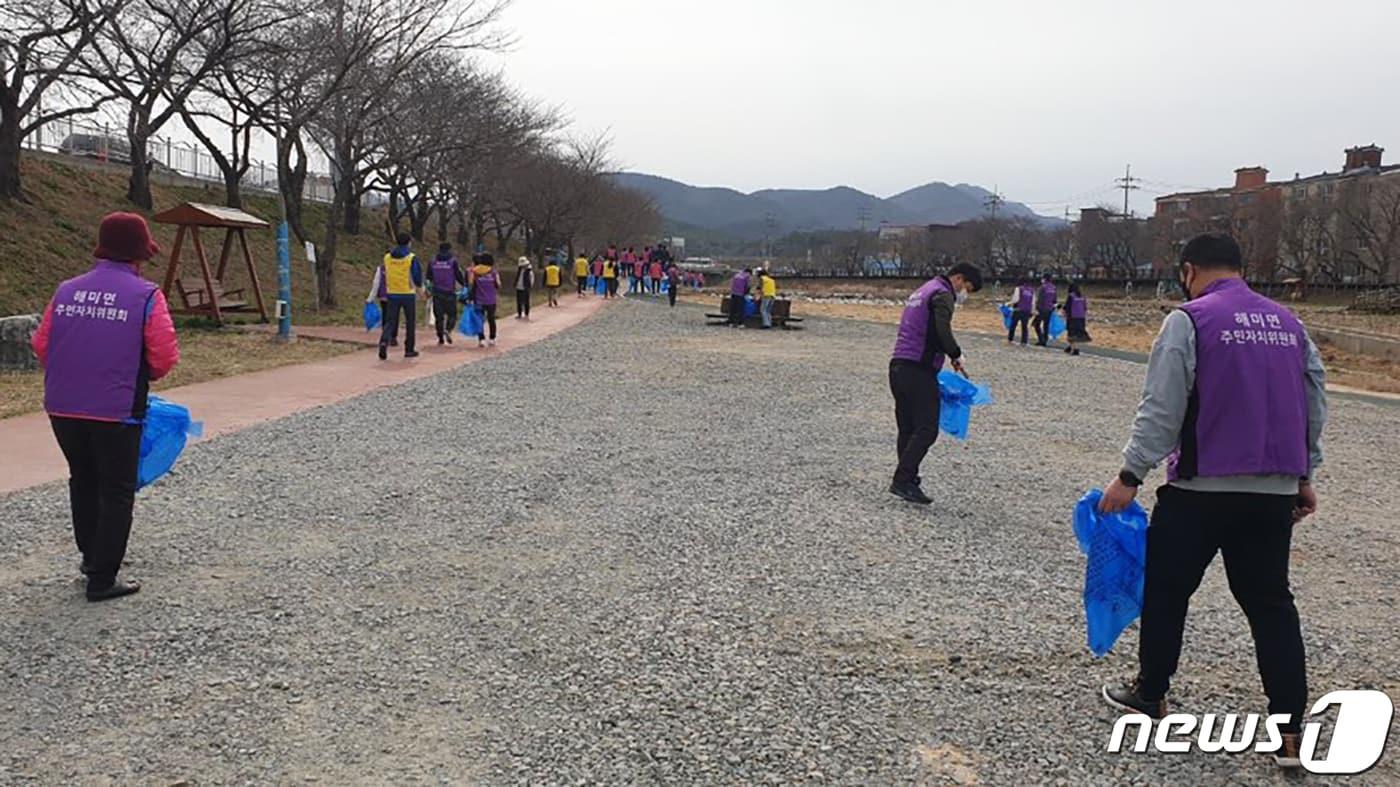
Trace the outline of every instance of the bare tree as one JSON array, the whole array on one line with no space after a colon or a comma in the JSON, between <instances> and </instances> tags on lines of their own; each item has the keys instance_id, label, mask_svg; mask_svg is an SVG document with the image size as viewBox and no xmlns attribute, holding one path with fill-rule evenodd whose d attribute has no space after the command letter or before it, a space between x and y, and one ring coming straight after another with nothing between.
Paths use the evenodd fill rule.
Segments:
<instances>
[{"instance_id":1,"label":"bare tree","mask_svg":"<svg viewBox=\"0 0 1400 787\"><path fill-rule=\"evenodd\" d=\"M183 108L190 95L211 76L241 37L268 23L254 17L252 0L132 0L110 25L103 26L91 46L79 54L88 75L127 104L126 131L130 146L130 174L127 199L148 210L153 207L149 177L151 166L147 147L150 139Z\"/></svg>"},{"instance_id":2,"label":"bare tree","mask_svg":"<svg viewBox=\"0 0 1400 787\"><path fill-rule=\"evenodd\" d=\"M1280 233L1281 254L1279 267L1282 272L1298 277L1306 284L1337 279L1334 252L1336 245L1335 229L1337 225L1336 209L1331 200L1318 196L1301 195L1289 200L1284 210Z\"/></svg>"},{"instance_id":3,"label":"bare tree","mask_svg":"<svg viewBox=\"0 0 1400 787\"><path fill-rule=\"evenodd\" d=\"M1339 203L1338 217L1345 240L1340 249L1344 259L1369 283L1393 282L1400 277L1400 177L1390 175L1359 179L1345 185Z\"/></svg>"},{"instance_id":4,"label":"bare tree","mask_svg":"<svg viewBox=\"0 0 1400 787\"><path fill-rule=\"evenodd\" d=\"M80 57L126 0L0 0L0 199L23 199L20 165L21 145L24 139L45 124L70 116L92 112L110 96L90 96L72 77ZM65 93L68 100L45 111L42 103L45 96L56 92Z\"/></svg>"}]
</instances>

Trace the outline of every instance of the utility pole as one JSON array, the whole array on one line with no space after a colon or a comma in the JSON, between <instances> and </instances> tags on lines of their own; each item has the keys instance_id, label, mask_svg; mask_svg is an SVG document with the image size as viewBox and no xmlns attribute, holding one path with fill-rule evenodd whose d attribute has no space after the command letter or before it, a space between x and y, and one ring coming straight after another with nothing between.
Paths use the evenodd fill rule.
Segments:
<instances>
[{"instance_id":1,"label":"utility pole","mask_svg":"<svg viewBox=\"0 0 1400 787\"><path fill-rule=\"evenodd\" d=\"M772 236L776 226L776 217L772 211L767 211L764 218L765 226L765 236L764 245L765 265L772 257Z\"/></svg>"},{"instance_id":2,"label":"utility pole","mask_svg":"<svg viewBox=\"0 0 1400 787\"><path fill-rule=\"evenodd\" d=\"M862 205L858 208L857 217L859 225L859 229L853 253L852 265L858 269L861 265L860 257L862 241L867 229L867 225L870 219L870 210L868 205Z\"/></svg>"},{"instance_id":3,"label":"utility pole","mask_svg":"<svg viewBox=\"0 0 1400 787\"><path fill-rule=\"evenodd\" d=\"M994 191L984 200L984 204L988 209L991 219L994 223L997 218L997 213L1000 207L1004 203L1004 199L999 193L998 187L994 185Z\"/></svg>"},{"instance_id":4,"label":"utility pole","mask_svg":"<svg viewBox=\"0 0 1400 787\"><path fill-rule=\"evenodd\" d=\"M1124 198L1123 217L1127 218L1131 217L1129 199L1131 191L1139 190L1141 188L1137 184L1142 179L1134 178L1131 174L1131 165L1127 164L1125 171L1125 176L1115 181L1124 192Z\"/></svg>"}]
</instances>

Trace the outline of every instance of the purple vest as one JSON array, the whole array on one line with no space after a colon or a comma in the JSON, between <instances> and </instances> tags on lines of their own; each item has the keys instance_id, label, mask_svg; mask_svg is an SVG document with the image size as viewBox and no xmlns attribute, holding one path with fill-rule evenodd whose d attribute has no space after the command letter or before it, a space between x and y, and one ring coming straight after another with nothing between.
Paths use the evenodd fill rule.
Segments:
<instances>
[{"instance_id":1,"label":"purple vest","mask_svg":"<svg viewBox=\"0 0 1400 787\"><path fill-rule=\"evenodd\" d=\"M1031 314L1034 294L1029 287L1023 286L1018 289L1019 297L1015 311L1026 314Z\"/></svg>"},{"instance_id":2,"label":"purple vest","mask_svg":"<svg viewBox=\"0 0 1400 787\"><path fill-rule=\"evenodd\" d=\"M431 280L435 291L439 293L451 293L456 291L456 273L458 269L458 264L455 257L445 259L436 257L430 266Z\"/></svg>"},{"instance_id":3,"label":"purple vest","mask_svg":"<svg viewBox=\"0 0 1400 787\"><path fill-rule=\"evenodd\" d=\"M1252 291L1242 279L1225 279L1212 283L1201 296L1179 307L1192 318L1196 332L1196 378L1178 448L1168 460L1169 480L1247 475L1285 475L1301 477L1308 473L1305 329L1286 308Z\"/></svg>"},{"instance_id":4,"label":"purple vest","mask_svg":"<svg viewBox=\"0 0 1400 787\"><path fill-rule=\"evenodd\" d=\"M148 376L144 358L144 329L147 312L157 285L141 277L130 264L99 259L91 272L61 283L53 299L45 382L45 409L49 414L108 421L137 421L145 417Z\"/></svg>"},{"instance_id":5,"label":"purple vest","mask_svg":"<svg viewBox=\"0 0 1400 787\"><path fill-rule=\"evenodd\" d=\"M1087 299L1081 295L1074 295L1072 294L1068 296L1068 310L1070 319L1085 319L1087 316Z\"/></svg>"},{"instance_id":6,"label":"purple vest","mask_svg":"<svg viewBox=\"0 0 1400 787\"><path fill-rule=\"evenodd\" d=\"M743 273L739 273L733 279L731 285L731 295L738 296L742 296L746 294L749 287L749 277Z\"/></svg>"},{"instance_id":7,"label":"purple vest","mask_svg":"<svg viewBox=\"0 0 1400 787\"><path fill-rule=\"evenodd\" d=\"M942 353L932 351L927 334L931 317L931 300L936 294L953 292L951 286L946 277L940 276L930 280L909 296L904 307L893 352L891 358L911 361L922 364L928 363L934 371L942 369L945 359Z\"/></svg>"},{"instance_id":8,"label":"purple vest","mask_svg":"<svg viewBox=\"0 0 1400 787\"><path fill-rule=\"evenodd\" d=\"M1053 283L1042 283L1038 293L1038 307L1039 311L1044 312L1052 311L1055 305L1057 297L1057 290Z\"/></svg>"},{"instance_id":9,"label":"purple vest","mask_svg":"<svg viewBox=\"0 0 1400 787\"><path fill-rule=\"evenodd\" d=\"M496 272L493 266L487 273L477 275L474 287L474 302L479 305L496 305L498 300L497 293Z\"/></svg>"}]
</instances>

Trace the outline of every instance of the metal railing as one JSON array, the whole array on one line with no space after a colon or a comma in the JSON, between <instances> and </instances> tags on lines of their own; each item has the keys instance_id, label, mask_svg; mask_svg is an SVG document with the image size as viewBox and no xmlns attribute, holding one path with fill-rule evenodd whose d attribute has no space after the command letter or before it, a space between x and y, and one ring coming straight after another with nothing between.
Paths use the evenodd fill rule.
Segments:
<instances>
[{"instance_id":1,"label":"metal railing","mask_svg":"<svg viewBox=\"0 0 1400 787\"><path fill-rule=\"evenodd\" d=\"M42 125L23 142L28 149L123 166L130 166L130 147L123 128L112 124L71 118L65 118ZM152 177L178 176L202 183L224 185L224 178L215 160L203 146L195 143L157 136L148 141L147 151ZM246 193L278 194L278 182L276 164L254 159L240 181L240 187ZM329 173L309 172L302 194L306 201L330 203L334 194L334 185Z\"/></svg>"}]
</instances>

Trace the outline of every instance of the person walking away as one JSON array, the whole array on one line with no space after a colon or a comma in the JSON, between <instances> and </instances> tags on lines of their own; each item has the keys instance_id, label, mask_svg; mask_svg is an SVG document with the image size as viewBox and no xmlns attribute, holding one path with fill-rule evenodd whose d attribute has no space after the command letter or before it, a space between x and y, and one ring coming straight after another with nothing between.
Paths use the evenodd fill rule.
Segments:
<instances>
[{"instance_id":1,"label":"person walking away","mask_svg":"<svg viewBox=\"0 0 1400 787\"><path fill-rule=\"evenodd\" d=\"M605 282L605 289L606 297L611 298L617 297L617 263L611 258L605 258L603 262L603 270L602 275Z\"/></svg>"},{"instance_id":2,"label":"person walking away","mask_svg":"<svg viewBox=\"0 0 1400 787\"><path fill-rule=\"evenodd\" d=\"M759 269L759 285L761 301L760 308L763 329L772 329L772 313L773 305L776 299L777 291L776 281L766 269Z\"/></svg>"},{"instance_id":3,"label":"person walking away","mask_svg":"<svg viewBox=\"0 0 1400 787\"><path fill-rule=\"evenodd\" d=\"M595 285L602 277L604 266L604 256L600 253L595 255L592 265L592 273Z\"/></svg>"},{"instance_id":4,"label":"person walking away","mask_svg":"<svg viewBox=\"0 0 1400 787\"><path fill-rule=\"evenodd\" d=\"M497 317L498 295L501 284L499 273L495 267L494 257L488 253L483 252L474 256L474 266L470 273L469 281L475 306L483 311L483 325L478 337L479 346L495 346L497 335Z\"/></svg>"},{"instance_id":5,"label":"person walking away","mask_svg":"<svg viewBox=\"0 0 1400 787\"><path fill-rule=\"evenodd\" d=\"M626 294L631 295L636 293L638 284L634 273L634 265L636 256L631 246L621 253L621 259L622 273L627 277L629 286Z\"/></svg>"},{"instance_id":6,"label":"person walking away","mask_svg":"<svg viewBox=\"0 0 1400 787\"><path fill-rule=\"evenodd\" d=\"M401 315L405 323L404 358L415 358L420 354L415 350L416 336L416 305L418 294L424 283L423 269L411 249L411 236L407 233L399 233L396 239L397 245L385 255L381 267L388 306L383 313L383 329L379 345L379 359L386 360L390 339L396 336Z\"/></svg>"},{"instance_id":7,"label":"person walking away","mask_svg":"<svg viewBox=\"0 0 1400 787\"><path fill-rule=\"evenodd\" d=\"M1283 740L1274 760L1282 767L1299 767L1300 722L1308 706L1304 644L1288 577L1292 528L1317 510L1318 498L1310 480L1323 460L1319 439L1327 416L1325 368L1303 324L1288 309L1252 291L1242 277L1243 263L1239 245L1227 234L1204 234L1189 240L1180 254L1179 276L1188 300L1166 317L1149 358L1143 395L1123 457L1123 469L1103 493L1100 509L1111 514L1127 508L1152 467L1167 459L1167 485L1159 488L1148 534L1137 676L1130 684L1103 687L1102 698L1115 707L1159 719L1167 715L1170 681L1177 669L1188 605L1215 553L1222 553L1229 588L1248 619L1270 714L1285 714L1288 720L1279 727Z\"/></svg>"},{"instance_id":8,"label":"person walking away","mask_svg":"<svg viewBox=\"0 0 1400 787\"><path fill-rule=\"evenodd\" d=\"M1036 317L1034 323L1034 328L1037 338L1037 345L1041 347L1047 347L1050 337L1050 323L1057 303L1057 290L1049 274L1045 274L1036 295Z\"/></svg>"},{"instance_id":9,"label":"person walking away","mask_svg":"<svg viewBox=\"0 0 1400 787\"><path fill-rule=\"evenodd\" d=\"M631 272L635 286L636 292L640 294L645 292L645 283L646 265L647 257L650 253L649 247L640 255L634 255Z\"/></svg>"},{"instance_id":10,"label":"person walking away","mask_svg":"<svg viewBox=\"0 0 1400 787\"><path fill-rule=\"evenodd\" d=\"M1078 344L1092 341L1086 330L1087 316L1087 301L1078 284L1071 283L1066 301L1062 308L1066 315L1068 328L1067 344L1065 352L1074 356L1080 355Z\"/></svg>"},{"instance_id":11,"label":"person walking away","mask_svg":"<svg viewBox=\"0 0 1400 787\"><path fill-rule=\"evenodd\" d=\"M559 263L557 259L551 259L544 269L544 276L549 308L558 308L558 290L560 289L562 272Z\"/></svg>"},{"instance_id":12,"label":"person walking away","mask_svg":"<svg viewBox=\"0 0 1400 787\"><path fill-rule=\"evenodd\" d=\"M30 343L44 371L44 408L69 469L69 490L74 539L82 557L80 570L87 576L85 596L91 603L138 593L139 584L118 579L130 535L149 383L167 375L179 362L178 341L163 292L140 274L140 266L159 252L143 216L115 212L101 219L92 270L59 284Z\"/></svg>"},{"instance_id":13,"label":"person walking away","mask_svg":"<svg viewBox=\"0 0 1400 787\"><path fill-rule=\"evenodd\" d=\"M450 243L441 243L433 261L429 266L429 280L432 290L434 324L439 345L452 343L452 332L457 324L458 308L457 290L465 284L465 276L455 255Z\"/></svg>"},{"instance_id":14,"label":"person walking away","mask_svg":"<svg viewBox=\"0 0 1400 787\"><path fill-rule=\"evenodd\" d=\"M663 265L660 256L660 248L653 251L652 258L649 262L649 281L650 287L649 292L655 294L659 294L660 290L660 283L663 272Z\"/></svg>"},{"instance_id":15,"label":"person walking away","mask_svg":"<svg viewBox=\"0 0 1400 787\"><path fill-rule=\"evenodd\" d=\"M739 327L743 325L745 304L750 287L750 281L752 274L752 268L745 268L744 270L736 274L731 281L730 293L729 320L731 327Z\"/></svg>"},{"instance_id":16,"label":"person walking away","mask_svg":"<svg viewBox=\"0 0 1400 787\"><path fill-rule=\"evenodd\" d=\"M669 272L668 285L668 291L669 307L674 308L676 304L678 291L680 287L681 274L678 266L672 266Z\"/></svg>"},{"instance_id":17,"label":"person walking away","mask_svg":"<svg viewBox=\"0 0 1400 787\"><path fill-rule=\"evenodd\" d=\"M516 319L529 319L531 295L531 291L534 281L532 264L528 257L521 256L518 261L517 271L515 277L515 288L517 312Z\"/></svg>"},{"instance_id":18,"label":"person walking away","mask_svg":"<svg viewBox=\"0 0 1400 787\"><path fill-rule=\"evenodd\" d=\"M1012 323L1008 333L1008 343L1014 343L1014 336L1018 324L1021 331L1021 346L1028 346L1028 327L1031 316L1034 297L1034 292L1029 278L1023 278L1017 288L1013 291L1011 300L1006 304L1013 309Z\"/></svg>"},{"instance_id":19,"label":"person walking away","mask_svg":"<svg viewBox=\"0 0 1400 787\"><path fill-rule=\"evenodd\" d=\"M576 297L580 298L584 297L587 284L587 278L589 274L589 262L586 255L580 254L574 263L574 274L576 286Z\"/></svg>"},{"instance_id":20,"label":"person walking away","mask_svg":"<svg viewBox=\"0 0 1400 787\"><path fill-rule=\"evenodd\" d=\"M922 491L921 464L938 437L940 412L940 397L937 376L947 358L957 372L965 374L962 351L952 332L951 323L956 305L965 301L969 293L980 290L984 281L980 269L968 263L959 263L946 274L931 279L909 296L904 307L889 367L890 388L895 402L898 462L889 491L904 500L925 505L933 501Z\"/></svg>"}]
</instances>

